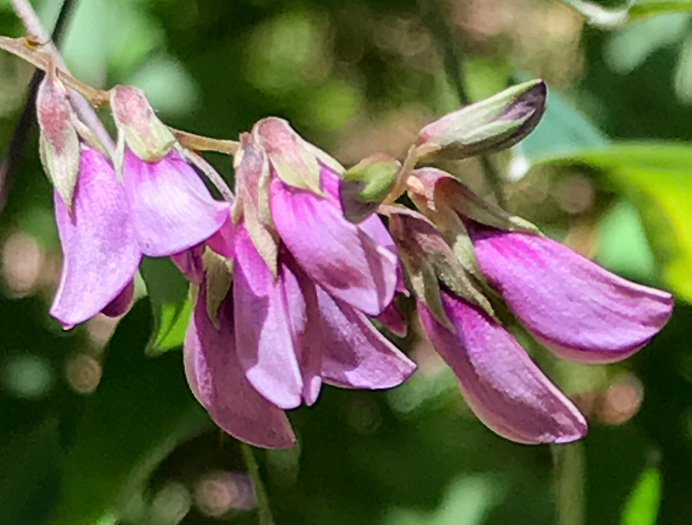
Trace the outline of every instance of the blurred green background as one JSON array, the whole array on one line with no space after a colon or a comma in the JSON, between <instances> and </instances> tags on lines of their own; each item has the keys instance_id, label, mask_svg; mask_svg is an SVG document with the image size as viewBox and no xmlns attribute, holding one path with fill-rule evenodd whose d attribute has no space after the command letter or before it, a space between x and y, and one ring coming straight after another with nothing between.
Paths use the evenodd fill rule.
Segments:
<instances>
[{"instance_id":1,"label":"blurred green background","mask_svg":"<svg viewBox=\"0 0 692 525\"><path fill-rule=\"evenodd\" d=\"M539 348L529 348L534 357L589 417L591 432L581 443L557 448L515 445L493 434L473 417L456 389L454 377L414 329L401 344L419 364L419 371L404 385L389 392L353 392L327 387L315 406L290 413L300 444L293 450L256 453L277 524L394 525L558 524L692 524L692 290L692 20L687 13L659 16L608 31L585 25L582 17L557 1L541 0L350 0L78 0L73 3L61 50L73 74L99 88L127 82L144 89L167 124L205 135L234 139L265 114L285 117L306 137L349 166L368 154L385 151L401 158L423 124L460 105L443 68L441 33L430 13L437 8L451 30L468 92L475 101L519 80L540 75L549 85L548 111L535 133L513 150L491 159L506 175L507 208L538 223L547 233L628 278L668 289L677 294L674 317L654 341L623 364L586 367L558 361ZM0 234L0 523L68 525L257 523L255 500L238 444L215 428L187 390L179 349L186 286L164 261L147 261L141 271L150 291L120 322L100 317L66 333L46 314L60 270L60 251L52 215L50 187L39 167L35 125L11 167ZM4 154L23 105L32 68L0 52L0 151ZM445 166L485 196L490 193L477 160ZM19 37L24 33L7 0L0 0L0 34ZM49 0L34 3L47 29L51 29L63 1ZM231 160L210 154L209 160L231 181Z\"/></svg>"}]
</instances>

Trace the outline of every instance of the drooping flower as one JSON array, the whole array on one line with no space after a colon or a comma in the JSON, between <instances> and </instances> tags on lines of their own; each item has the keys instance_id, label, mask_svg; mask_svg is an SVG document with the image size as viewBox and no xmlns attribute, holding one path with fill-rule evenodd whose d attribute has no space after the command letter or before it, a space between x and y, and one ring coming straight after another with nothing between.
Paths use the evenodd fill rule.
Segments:
<instances>
[{"instance_id":1,"label":"drooping flower","mask_svg":"<svg viewBox=\"0 0 692 525\"><path fill-rule=\"evenodd\" d=\"M111 105L119 134L119 156L116 161L123 183L131 211L137 239L143 253L152 256L164 256L181 252L206 240L216 233L228 219L231 204L214 200L206 187L193 168L183 157L170 130L158 119L144 94L135 87L119 85L112 88Z\"/></svg>"},{"instance_id":2,"label":"drooping flower","mask_svg":"<svg viewBox=\"0 0 692 525\"><path fill-rule=\"evenodd\" d=\"M131 284L141 259L141 252L135 238L135 233L125 198L124 190L116 177L112 166L101 152L83 143L80 147L79 170L70 210L56 190L54 194L55 216L63 254L63 263L60 282L49 313L67 327L81 323L101 312L119 315L126 310L132 296Z\"/></svg>"},{"instance_id":3,"label":"drooping flower","mask_svg":"<svg viewBox=\"0 0 692 525\"><path fill-rule=\"evenodd\" d=\"M586 421L574 406L534 364L499 320L493 307L485 298L489 286L497 292L531 334L560 356L581 362L602 363L623 359L645 344L662 328L672 312L672 296L666 292L626 281L558 243L539 234L532 225L481 200L454 178L436 169L427 168L415 171L409 185L411 198L433 222L414 212L396 213L390 221L418 301L418 311L424 330L440 354L454 371L468 404L483 422L500 435L523 443L566 442L581 438L586 432Z\"/></svg>"},{"instance_id":4,"label":"drooping flower","mask_svg":"<svg viewBox=\"0 0 692 525\"><path fill-rule=\"evenodd\" d=\"M44 168L54 187L54 211L63 254L63 261L60 282L49 312L67 328L85 321L101 312L110 315L120 315L128 308L132 297L132 280L141 259L141 253L135 239L133 227L122 186L117 179L112 165L89 136L83 134L69 101L65 88L57 81L47 77L41 84L37 98L37 114L40 130L40 150Z\"/></svg>"},{"instance_id":5,"label":"drooping flower","mask_svg":"<svg viewBox=\"0 0 692 525\"><path fill-rule=\"evenodd\" d=\"M268 118L254 126L254 137L244 135L236 161L237 198L234 207L234 229L225 236L227 247L219 236L214 251L233 255L233 284L227 276L219 278L226 284L219 286L206 282L205 306L197 299L196 312L202 312L218 330L227 330L234 343L234 353L248 383L275 408L288 409L316 402L323 382L351 388L379 389L397 385L412 373L415 365L372 326L366 315L378 316L391 304L397 283L398 267L393 241L379 218L371 217L356 225L344 219L339 200L339 174L321 161L325 155L306 143L283 121ZM222 428L233 428L236 436L251 441L232 422L233 414L216 406L233 390L218 378L216 394L208 396L205 406ZM206 341L207 352L221 354L229 351L228 345ZM300 177L312 177L312 171L302 171L307 164L317 169L317 184L301 182ZM223 328L229 317L221 314L222 308L232 309L233 328ZM220 288L228 291L224 297L211 300L209 293ZM286 182L280 176L288 170L293 182ZM218 272L206 265L207 279ZM186 353L194 354L200 351L189 344ZM288 446L283 442L263 446ZM276 141L287 147L278 149Z\"/></svg>"}]
</instances>

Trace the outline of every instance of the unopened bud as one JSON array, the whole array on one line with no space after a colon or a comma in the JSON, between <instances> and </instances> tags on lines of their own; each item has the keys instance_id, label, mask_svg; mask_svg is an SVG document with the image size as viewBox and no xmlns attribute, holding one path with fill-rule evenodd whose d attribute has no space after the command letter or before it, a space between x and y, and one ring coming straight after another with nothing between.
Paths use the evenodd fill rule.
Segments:
<instances>
[{"instance_id":1,"label":"unopened bud","mask_svg":"<svg viewBox=\"0 0 692 525\"><path fill-rule=\"evenodd\" d=\"M355 223L360 222L375 211L392 189L396 181L397 174L400 168L400 164L396 159L384 154L376 154L360 161L359 163L345 172L340 187L340 199L344 215L348 220Z\"/></svg>"},{"instance_id":2,"label":"unopened bud","mask_svg":"<svg viewBox=\"0 0 692 525\"><path fill-rule=\"evenodd\" d=\"M546 84L540 79L516 85L489 98L464 107L441 118L423 128L416 142L416 151L420 160L449 159L461 159L484 153L489 153L510 147L520 141L535 128L544 112L546 97Z\"/></svg>"},{"instance_id":3,"label":"unopened bud","mask_svg":"<svg viewBox=\"0 0 692 525\"><path fill-rule=\"evenodd\" d=\"M116 125L126 146L130 148L138 158L149 161L159 160L166 155L176 142L174 135L158 118L143 92L133 86L117 85L111 91L111 107Z\"/></svg>"},{"instance_id":4,"label":"unopened bud","mask_svg":"<svg viewBox=\"0 0 692 525\"><path fill-rule=\"evenodd\" d=\"M78 134L73 123L73 110L68 98L65 88L46 77L40 85L36 98L37 115L40 131L39 146L40 156L45 170L54 187L68 208L71 208L72 199L79 169L80 148Z\"/></svg>"}]
</instances>

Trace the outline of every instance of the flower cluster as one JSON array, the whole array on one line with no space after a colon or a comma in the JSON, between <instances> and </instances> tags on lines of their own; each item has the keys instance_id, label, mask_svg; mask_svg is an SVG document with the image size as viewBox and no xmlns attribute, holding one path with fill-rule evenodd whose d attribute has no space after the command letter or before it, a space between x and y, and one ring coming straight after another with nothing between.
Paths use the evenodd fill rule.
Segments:
<instances>
[{"instance_id":1,"label":"flower cluster","mask_svg":"<svg viewBox=\"0 0 692 525\"><path fill-rule=\"evenodd\" d=\"M283 119L265 118L241 135L234 157L235 195L217 201L190 163L194 156L157 117L142 92L126 85L110 90L110 104L118 133L117 153L111 159L75 115L63 86L50 76L42 84L37 101L42 161L55 189L55 214L64 257L61 279L50 311L67 329L98 314L121 315L133 299L133 278L143 256L171 258L190 282L194 307L184 342L184 369L193 394L222 429L242 440L264 447L290 447L296 442L284 411L317 401L323 382L347 388L380 389L400 385L416 366L371 324L374 318L398 335L406 334L406 322L394 304L395 294L413 295L424 332L458 378L460 388L471 409L494 431L519 443L568 442L584 436L587 423L580 412L535 365L507 328L516 319L536 340L561 357L581 362L604 363L623 359L642 347L662 328L673 310L671 294L624 280L543 235L533 225L480 199L450 174L417 163L462 158L512 146L535 127L545 107L545 85L540 81L528 82L450 114L423 128L403 164L385 155L373 155L347 171L329 155L302 139ZM417 210L396 203L405 192Z\"/></svg>"}]
</instances>

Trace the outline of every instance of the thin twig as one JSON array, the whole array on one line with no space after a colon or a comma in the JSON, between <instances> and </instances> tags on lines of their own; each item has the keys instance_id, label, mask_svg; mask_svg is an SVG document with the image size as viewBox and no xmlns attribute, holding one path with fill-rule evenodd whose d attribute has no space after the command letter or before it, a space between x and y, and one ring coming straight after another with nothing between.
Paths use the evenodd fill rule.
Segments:
<instances>
[{"instance_id":1,"label":"thin twig","mask_svg":"<svg viewBox=\"0 0 692 525\"><path fill-rule=\"evenodd\" d=\"M450 83L455 90L462 106L471 103L464 83L463 64L452 32L443 9L438 0L419 0L419 5L424 21L428 26L430 32L436 40L442 53L445 72ZM501 207L505 206L502 178L498 170L487 155L480 155L479 159L485 176L498 203Z\"/></svg>"},{"instance_id":2,"label":"thin twig","mask_svg":"<svg viewBox=\"0 0 692 525\"><path fill-rule=\"evenodd\" d=\"M43 27L31 4L26 0L12 0L12 4L15 11L23 23L28 33L36 37L42 42L46 42L43 49L53 55L59 68L67 71L65 64L54 42L49 40L49 36ZM112 156L115 151L115 145L113 139L108 133L89 102L74 90L70 90L70 97L77 113L82 121L87 125L102 143L108 152Z\"/></svg>"},{"instance_id":3,"label":"thin twig","mask_svg":"<svg viewBox=\"0 0 692 525\"><path fill-rule=\"evenodd\" d=\"M224 200L232 204L235 201L234 196L231 190L221 175L215 170L213 166L206 161L202 156L190 150L185 149L183 152L184 156L193 164L200 169L210 182L217 188Z\"/></svg>"},{"instance_id":4,"label":"thin twig","mask_svg":"<svg viewBox=\"0 0 692 525\"><path fill-rule=\"evenodd\" d=\"M27 89L27 94L21 114L14 127L5 155L0 166L0 213L4 209L10 182L16 163L21 156L29 132L35 116L35 108L34 103L39 85L44 75L43 70L35 70ZM56 44L62 41L75 0L65 0L58 14L51 38ZM31 14L22 9L18 14L25 24L27 19L31 24Z\"/></svg>"},{"instance_id":5,"label":"thin twig","mask_svg":"<svg viewBox=\"0 0 692 525\"><path fill-rule=\"evenodd\" d=\"M268 497L259 471L259 467L255 458L253 446L241 442L240 445L245 462L248 469L248 473L252 481L257 501L259 520L259 525L275 525L269 504Z\"/></svg>"}]
</instances>

